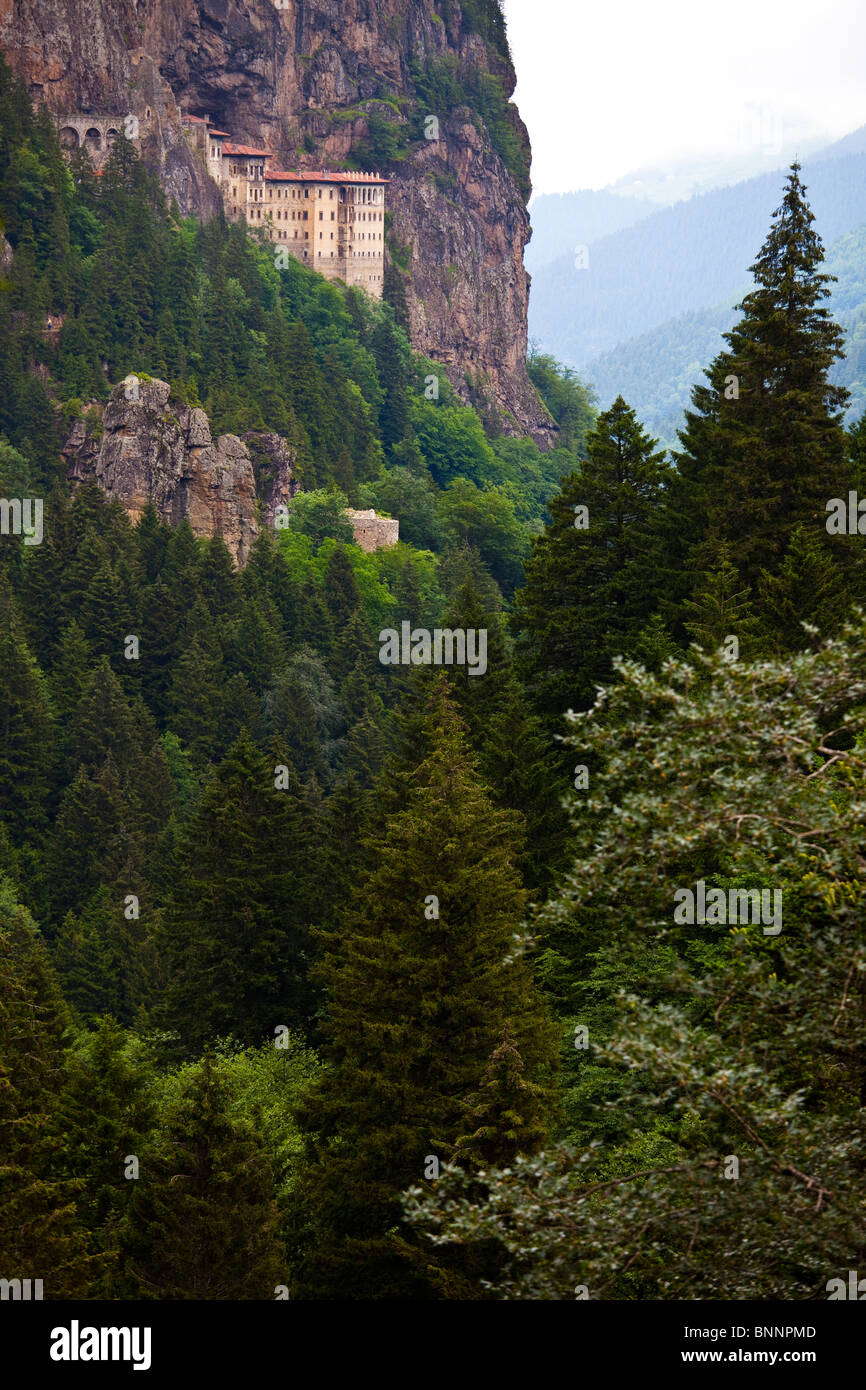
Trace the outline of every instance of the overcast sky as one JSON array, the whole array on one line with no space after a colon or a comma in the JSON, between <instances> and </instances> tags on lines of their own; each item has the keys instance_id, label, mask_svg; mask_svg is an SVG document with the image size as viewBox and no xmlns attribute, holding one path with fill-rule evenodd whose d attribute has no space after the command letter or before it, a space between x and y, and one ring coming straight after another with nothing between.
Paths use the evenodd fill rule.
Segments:
<instances>
[{"instance_id":1,"label":"overcast sky","mask_svg":"<svg viewBox=\"0 0 866 1390\"><path fill-rule=\"evenodd\" d=\"M509 37L518 77L515 97L533 142L532 186L539 193L603 187L642 166L663 167L679 159L708 155L733 155L744 140L770 144L821 136L834 139L866 123L866 0L614 0L505 0Z\"/></svg>"}]
</instances>

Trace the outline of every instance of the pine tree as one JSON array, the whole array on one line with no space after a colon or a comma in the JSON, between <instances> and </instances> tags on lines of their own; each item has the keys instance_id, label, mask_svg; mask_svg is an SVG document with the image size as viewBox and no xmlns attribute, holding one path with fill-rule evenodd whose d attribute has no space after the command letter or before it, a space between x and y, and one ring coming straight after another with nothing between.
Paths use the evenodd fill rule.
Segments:
<instances>
[{"instance_id":1,"label":"pine tree","mask_svg":"<svg viewBox=\"0 0 866 1390\"><path fill-rule=\"evenodd\" d=\"M231 1036L253 1045L273 1036L276 1026L302 1027L307 1017L309 993L306 979L307 927L313 909L307 895L305 808L298 784L289 767L287 787L278 790L276 767L257 750L246 733L241 734L207 786L180 848L174 896L158 937L170 971L165 1015L187 1053L216 1037Z\"/></svg>"},{"instance_id":2,"label":"pine tree","mask_svg":"<svg viewBox=\"0 0 866 1390\"><path fill-rule=\"evenodd\" d=\"M207 1055L186 1079L180 1099L173 1107L155 1146L145 1156L135 1189L126 1233L127 1271L138 1298L223 1301L273 1299L277 1285L285 1283L285 1255L277 1234L278 1216L271 1165L256 1134L230 1112L232 1095L212 1059Z\"/></svg>"},{"instance_id":3,"label":"pine tree","mask_svg":"<svg viewBox=\"0 0 866 1390\"><path fill-rule=\"evenodd\" d=\"M320 973L328 994L325 1056L330 1064L304 1110L311 1154L298 1199L307 1218L296 1290L303 1296L350 1298L422 1297L430 1293L431 1282L388 1234L399 1221L398 1191L421 1177L432 1158L445 1162L465 1129L468 1110L508 1019L524 1056L530 1079L542 1081L551 1063L551 1034L516 939L524 898L514 866L516 817L494 807L481 784L444 676L430 683L419 719L422 730L415 766L406 767L390 800L401 804L368 845L372 866L337 932L323 934L326 955Z\"/></svg>"},{"instance_id":4,"label":"pine tree","mask_svg":"<svg viewBox=\"0 0 866 1390\"><path fill-rule=\"evenodd\" d=\"M6 1278L43 1279L45 1298L86 1297L98 1265L87 1256L85 1237L75 1219L76 1186L58 1175L56 1156L62 1142L56 1115L56 1095L61 1085L64 1037L69 1021L43 942L30 915L16 900L10 885L0 879L0 1205L4 1214L0 1227L0 1264Z\"/></svg>"},{"instance_id":5,"label":"pine tree","mask_svg":"<svg viewBox=\"0 0 866 1390\"><path fill-rule=\"evenodd\" d=\"M546 718L557 722L568 708L586 708L594 702L596 686L612 677L612 657L628 651L653 610L658 584L655 571L655 527L671 471L621 396L599 417L596 429L588 438L588 461L565 481L561 493L550 504L552 522L543 536L535 540L527 568L527 584L515 598L513 622L517 640L516 661L536 709Z\"/></svg>"},{"instance_id":6,"label":"pine tree","mask_svg":"<svg viewBox=\"0 0 866 1390\"><path fill-rule=\"evenodd\" d=\"M756 285L741 303L742 318L725 337L728 345L707 370L708 384L695 387L677 460L679 476L666 520L668 581L673 596L684 591L680 572L707 569L706 543L715 537L727 543L732 562L743 584L754 588L762 571L777 572L794 528L799 524L824 532L827 499L848 494L847 443L841 416L848 392L829 383L829 372L842 353L842 334L825 304L832 278L820 269L824 253L799 175L800 165L794 162L767 238L751 271Z\"/></svg>"}]
</instances>

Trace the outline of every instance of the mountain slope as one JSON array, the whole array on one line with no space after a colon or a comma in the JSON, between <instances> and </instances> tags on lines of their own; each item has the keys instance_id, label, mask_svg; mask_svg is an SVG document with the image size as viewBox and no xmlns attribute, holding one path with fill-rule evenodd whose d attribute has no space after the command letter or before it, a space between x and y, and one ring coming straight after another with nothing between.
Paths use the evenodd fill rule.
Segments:
<instances>
[{"instance_id":1,"label":"mountain slope","mask_svg":"<svg viewBox=\"0 0 866 1390\"><path fill-rule=\"evenodd\" d=\"M606 409L621 392L648 428L668 446L674 446L677 429L681 426L693 385L702 380L702 373L723 346L722 334L734 324L737 316L733 301L674 317L646 333L630 339L586 365L586 379L597 389L601 406ZM852 397L847 414L849 421L860 417L866 407L866 224L833 244L827 252L827 271L839 278L831 290L830 308L845 331L847 356L832 373L833 381L850 389ZM744 281L742 293L749 287Z\"/></svg>"},{"instance_id":2,"label":"mountain slope","mask_svg":"<svg viewBox=\"0 0 866 1390\"><path fill-rule=\"evenodd\" d=\"M19 0L0 4L0 45L36 100L45 101L53 113L137 114L146 133L143 154L183 211L212 215L220 197L183 140L179 112L207 115L241 142L266 142L286 167L372 167L388 172L388 295L410 330L415 348L443 363L465 400L473 396L499 416L506 431L550 440L551 423L528 379L525 366L528 278L521 259L528 236L528 136L509 98L516 82L497 0L326 0L103 0ZM427 112L438 116L438 139L424 138Z\"/></svg>"},{"instance_id":3,"label":"mountain slope","mask_svg":"<svg viewBox=\"0 0 866 1390\"><path fill-rule=\"evenodd\" d=\"M695 197L598 241L590 248L588 269L576 270L571 256L561 257L534 276L530 309L530 334L546 350L578 369L627 340L651 330L671 318L733 300L741 288L780 197L782 177L776 172ZM816 218L817 229L828 246L866 222L866 153L855 153L806 164L803 177Z\"/></svg>"}]
</instances>

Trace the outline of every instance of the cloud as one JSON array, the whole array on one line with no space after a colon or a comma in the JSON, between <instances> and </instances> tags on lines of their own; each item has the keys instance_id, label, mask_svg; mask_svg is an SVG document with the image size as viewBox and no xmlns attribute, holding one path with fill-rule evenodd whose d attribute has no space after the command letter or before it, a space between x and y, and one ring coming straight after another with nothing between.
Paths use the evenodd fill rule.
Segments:
<instances>
[{"instance_id":1,"label":"cloud","mask_svg":"<svg viewBox=\"0 0 866 1390\"><path fill-rule=\"evenodd\" d=\"M774 0L726 0L714 6L697 0L604 0L504 0L509 36L518 76L517 101L533 143L533 185L540 192L606 186L639 167L673 167L678 161L711 155L734 157L750 130L768 142L782 129L786 140L835 139L866 122L863 74L866 45L866 6L859 0Z\"/></svg>"}]
</instances>

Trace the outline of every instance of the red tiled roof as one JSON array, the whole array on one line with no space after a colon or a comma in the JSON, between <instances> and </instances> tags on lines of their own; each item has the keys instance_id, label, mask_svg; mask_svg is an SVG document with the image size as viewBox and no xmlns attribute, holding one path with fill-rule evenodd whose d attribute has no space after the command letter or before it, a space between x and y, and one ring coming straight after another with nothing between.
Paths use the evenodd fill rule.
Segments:
<instances>
[{"instance_id":1,"label":"red tiled roof","mask_svg":"<svg viewBox=\"0 0 866 1390\"><path fill-rule=\"evenodd\" d=\"M375 174L363 172L351 171L340 172L307 170L297 171L265 170L265 180L285 181L324 182L353 183L362 181L383 184L390 182L388 178Z\"/></svg>"},{"instance_id":2,"label":"red tiled roof","mask_svg":"<svg viewBox=\"0 0 866 1390\"><path fill-rule=\"evenodd\" d=\"M185 123L208 124L208 121L204 118L200 118L191 114L187 113L182 116L182 121Z\"/></svg>"},{"instance_id":3,"label":"red tiled roof","mask_svg":"<svg viewBox=\"0 0 866 1390\"><path fill-rule=\"evenodd\" d=\"M210 128L208 133L212 136L224 137L228 138L230 133L212 128Z\"/></svg>"},{"instance_id":4,"label":"red tiled roof","mask_svg":"<svg viewBox=\"0 0 866 1390\"><path fill-rule=\"evenodd\" d=\"M244 145L238 145L228 142L223 147L224 153L245 156L255 156L262 157L271 155L271 151L264 149L252 147Z\"/></svg>"}]
</instances>

